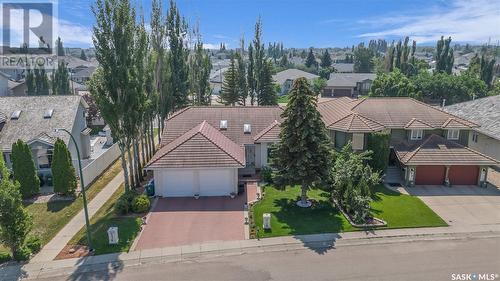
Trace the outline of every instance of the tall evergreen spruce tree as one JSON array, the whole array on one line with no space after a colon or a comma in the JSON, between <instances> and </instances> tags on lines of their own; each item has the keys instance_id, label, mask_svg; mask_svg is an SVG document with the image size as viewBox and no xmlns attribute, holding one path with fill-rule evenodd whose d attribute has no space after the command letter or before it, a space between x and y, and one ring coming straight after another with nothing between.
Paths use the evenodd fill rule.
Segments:
<instances>
[{"instance_id":1,"label":"tall evergreen spruce tree","mask_svg":"<svg viewBox=\"0 0 500 281\"><path fill-rule=\"evenodd\" d=\"M326 128L316 107L317 99L316 95L311 91L311 87L306 78L300 78L295 80L292 88L288 95L289 99L288 105L282 115L284 120L281 126L280 140L273 154L271 163L276 170L276 179L277 185L283 188L288 185L300 185L302 190L301 195L301 200L297 202L299 206L307 207L311 205L307 198L307 192L309 188L327 179L331 162L330 142L328 137Z\"/></svg>"},{"instance_id":2,"label":"tall evergreen spruce tree","mask_svg":"<svg viewBox=\"0 0 500 281\"><path fill-rule=\"evenodd\" d=\"M329 53L327 49L326 48L321 58L320 66L323 68L328 68L332 66L332 60Z\"/></svg>"},{"instance_id":3,"label":"tall evergreen spruce tree","mask_svg":"<svg viewBox=\"0 0 500 281\"><path fill-rule=\"evenodd\" d=\"M234 56L231 56L230 65L228 70L224 74L224 80L221 91L220 96L221 103L225 105L230 105L234 106L238 102L240 98L238 86L238 72L237 68L235 64Z\"/></svg>"},{"instance_id":4,"label":"tall evergreen spruce tree","mask_svg":"<svg viewBox=\"0 0 500 281\"><path fill-rule=\"evenodd\" d=\"M61 139L57 139L55 143L54 148L52 164L52 169L54 192L66 195L74 195L77 187L77 183L76 174L74 167L73 167L70 153L65 143Z\"/></svg>"},{"instance_id":5,"label":"tall evergreen spruce tree","mask_svg":"<svg viewBox=\"0 0 500 281\"><path fill-rule=\"evenodd\" d=\"M13 143L12 148L12 153L11 155L14 180L19 182L20 186L20 191L23 198L28 198L34 195L39 193L40 185L40 181L37 175L35 164L32 157L31 150L27 144L21 140L16 141L18 142Z\"/></svg>"},{"instance_id":6,"label":"tall evergreen spruce tree","mask_svg":"<svg viewBox=\"0 0 500 281\"><path fill-rule=\"evenodd\" d=\"M273 83L272 74L272 63L268 60L264 60L263 68L261 76L261 92L258 98L258 105L277 105L277 94Z\"/></svg>"},{"instance_id":7,"label":"tall evergreen spruce tree","mask_svg":"<svg viewBox=\"0 0 500 281\"><path fill-rule=\"evenodd\" d=\"M309 68L312 67L317 67L317 62L313 52L313 50L314 49L310 48L306 59L305 66Z\"/></svg>"},{"instance_id":8,"label":"tall evergreen spruce tree","mask_svg":"<svg viewBox=\"0 0 500 281\"><path fill-rule=\"evenodd\" d=\"M86 61L87 61L87 57L83 49L81 50L80 59Z\"/></svg>"}]
</instances>

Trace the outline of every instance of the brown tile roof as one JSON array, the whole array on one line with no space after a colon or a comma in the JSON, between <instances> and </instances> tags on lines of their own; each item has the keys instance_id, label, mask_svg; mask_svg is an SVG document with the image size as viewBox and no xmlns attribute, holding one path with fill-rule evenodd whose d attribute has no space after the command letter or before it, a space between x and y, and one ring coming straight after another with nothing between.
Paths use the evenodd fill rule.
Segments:
<instances>
[{"instance_id":1,"label":"brown tile roof","mask_svg":"<svg viewBox=\"0 0 500 281\"><path fill-rule=\"evenodd\" d=\"M454 142L449 141L442 137L434 134L432 134L425 139L411 145L406 142L402 142L394 146L395 153L402 164L409 165L495 165L499 163L497 161L487 156Z\"/></svg>"},{"instance_id":2,"label":"brown tile roof","mask_svg":"<svg viewBox=\"0 0 500 281\"><path fill-rule=\"evenodd\" d=\"M413 118L412 118L409 123L405 125L405 128L408 129L431 129L434 128L430 125L420 120Z\"/></svg>"},{"instance_id":3,"label":"brown tile roof","mask_svg":"<svg viewBox=\"0 0 500 281\"><path fill-rule=\"evenodd\" d=\"M470 128L470 127L467 122L465 122L463 121L465 120L452 117L453 118L449 118L442 126L442 128L455 129L463 129Z\"/></svg>"},{"instance_id":4,"label":"brown tile roof","mask_svg":"<svg viewBox=\"0 0 500 281\"><path fill-rule=\"evenodd\" d=\"M280 140L279 135L281 130L280 125L280 123L276 120L266 128L260 132L254 137L254 141L258 143L265 142L277 142Z\"/></svg>"},{"instance_id":5,"label":"brown tile roof","mask_svg":"<svg viewBox=\"0 0 500 281\"><path fill-rule=\"evenodd\" d=\"M434 128L443 128L444 125L451 124L446 128L455 128L450 125L456 126L456 128L470 128L479 126L474 123L458 117L416 100L409 98L373 98L353 99L345 97L341 98L333 98L327 101L318 102L318 108L327 127L355 113L360 116L382 126L380 130L384 128L417 128L421 129ZM360 123L353 122L351 127L341 127L343 131L349 131L362 130L362 128L355 126ZM367 126L367 132L373 131L377 127L371 126ZM458 127L459 124L464 127Z\"/></svg>"},{"instance_id":6,"label":"brown tile roof","mask_svg":"<svg viewBox=\"0 0 500 281\"><path fill-rule=\"evenodd\" d=\"M165 145L157 152L146 166L147 169L167 168L204 167L235 167L239 168L245 166L245 151L243 147L235 143L220 132L204 120L196 126L186 132L171 142Z\"/></svg>"},{"instance_id":7,"label":"brown tile roof","mask_svg":"<svg viewBox=\"0 0 500 281\"><path fill-rule=\"evenodd\" d=\"M352 113L327 126L328 128L340 131L349 132L374 132L379 131L384 129L383 125L375 121L360 115L356 113Z\"/></svg>"},{"instance_id":8,"label":"brown tile roof","mask_svg":"<svg viewBox=\"0 0 500 281\"><path fill-rule=\"evenodd\" d=\"M172 115L165 123L165 128L162 137L161 146L164 146L177 138L200 123L205 120L214 128L237 144L241 145L254 143L254 138L276 120L281 123L281 115L283 108L277 106L259 107L253 107L249 106L245 107L215 106L206 106L202 107L189 107L179 111ZM219 130L220 120L227 120L227 129ZM251 124L251 133L243 133L244 124Z\"/></svg>"}]
</instances>

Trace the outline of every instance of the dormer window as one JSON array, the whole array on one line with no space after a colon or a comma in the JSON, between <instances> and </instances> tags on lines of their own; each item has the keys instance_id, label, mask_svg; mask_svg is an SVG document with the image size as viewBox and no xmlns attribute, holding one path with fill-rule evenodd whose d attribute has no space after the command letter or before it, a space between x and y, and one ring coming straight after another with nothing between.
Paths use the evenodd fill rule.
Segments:
<instances>
[{"instance_id":1,"label":"dormer window","mask_svg":"<svg viewBox=\"0 0 500 281\"><path fill-rule=\"evenodd\" d=\"M53 111L53 109L49 109L45 111L43 115L44 120L45 119L48 119L52 117L54 109Z\"/></svg>"},{"instance_id":2,"label":"dormer window","mask_svg":"<svg viewBox=\"0 0 500 281\"><path fill-rule=\"evenodd\" d=\"M10 119L13 120L15 120L19 119L19 118L21 114L21 110L17 110L13 112L12 113Z\"/></svg>"},{"instance_id":3,"label":"dormer window","mask_svg":"<svg viewBox=\"0 0 500 281\"><path fill-rule=\"evenodd\" d=\"M227 120L220 120L220 127L219 125L220 130L226 130L227 128Z\"/></svg>"},{"instance_id":4,"label":"dormer window","mask_svg":"<svg viewBox=\"0 0 500 281\"><path fill-rule=\"evenodd\" d=\"M447 139L452 140L458 140L459 138L459 134L460 130L456 129L451 129L447 131Z\"/></svg>"},{"instance_id":5,"label":"dormer window","mask_svg":"<svg viewBox=\"0 0 500 281\"><path fill-rule=\"evenodd\" d=\"M249 124L244 124L244 129L243 127L244 133L249 133L247 134L251 133L251 125Z\"/></svg>"},{"instance_id":6,"label":"dormer window","mask_svg":"<svg viewBox=\"0 0 500 281\"><path fill-rule=\"evenodd\" d=\"M411 140L421 140L423 136L423 130L411 130L411 137L410 135Z\"/></svg>"}]
</instances>

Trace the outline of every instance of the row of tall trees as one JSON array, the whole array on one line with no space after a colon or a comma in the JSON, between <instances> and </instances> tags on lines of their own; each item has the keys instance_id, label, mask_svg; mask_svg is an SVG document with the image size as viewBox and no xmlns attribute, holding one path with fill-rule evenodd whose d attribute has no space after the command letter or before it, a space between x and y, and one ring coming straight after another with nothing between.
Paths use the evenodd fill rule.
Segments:
<instances>
[{"instance_id":1,"label":"row of tall trees","mask_svg":"<svg viewBox=\"0 0 500 281\"><path fill-rule=\"evenodd\" d=\"M143 167L155 152L154 125L157 121L160 125L159 142L165 119L173 112L189 105L205 105L210 104L211 89L209 83L209 75L212 67L208 53L204 48L198 25L190 30L186 20L181 14L175 2L170 0L168 10L164 12L164 2L160 0L152 1L150 32L146 32L143 15L137 15L129 0L106 1L98 0L92 7L96 20L93 30L93 40L96 58L100 65L89 82L89 88L101 115L108 124L119 146L126 191L136 187L143 179Z\"/></svg>"},{"instance_id":2,"label":"row of tall trees","mask_svg":"<svg viewBox=\"0 0 500 281\"><path fill-rule=\"evenodd\" d=\"M68 95L72 94L70 86L69 72L64 61L58 63L58 68L52 71L50 82L49 80L45 68L41 67L36 67L33 69L28 68L26 76L27 94L30 95Z\"/></svg>"},{"instance_id":3,"label":"row of tall trees","mask_svg":"<svg viewBox=\"0 0 500 281\"><path fill-rule=\"evenodd\" d=\"M246 105L246 101L249 96L251 105L277 105L277 97L276 90L274 86L272 78L273 66L270 58L266 57L264 45L262 42L262 23L259 17L255 27L255 33L254 38L248 49L248 58L245 62L244 56L243 43L238 54L232 54L229 68L224 75L224 80L220 97L222 103L226 105L236 105L234 104Z\"/></svg>"}]
</instances>

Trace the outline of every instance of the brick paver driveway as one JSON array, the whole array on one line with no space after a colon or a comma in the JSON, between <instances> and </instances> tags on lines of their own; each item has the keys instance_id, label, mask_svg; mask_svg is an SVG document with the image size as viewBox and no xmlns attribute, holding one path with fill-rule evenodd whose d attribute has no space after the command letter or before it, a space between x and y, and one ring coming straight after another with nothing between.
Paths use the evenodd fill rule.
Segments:
<instances>
[{"instance_id":1,"label":"brick paver driveway","mask_svg":"<svg viewBox=\"0 0 500 281\"><path fill-rule=\"evenodd\" d=\"M417 196L423 201L451 226L458 227L465 227L477 225L500 225L500 190L494 187L483 188L476 186L455 186L451 187L439 186L418 186L405 189L410 193Z\"/></svg>"},{"instance_id":2,"label":"brick paver driveway","mask_svg":"<svg viewBox=\"0 0 500 281\"><path fill-rule=\"evenodd\" d=\"M212 241L242 240L245 239L244 226L244 217L243 208L246 201L246 195L244 194L233 199L226 197L202 197L197 200L193 198L160 198L152 211L148 220L147 224L141 234L135 248L136 250L154 248L184 245Z\"/></svg>"}]
</instances>

